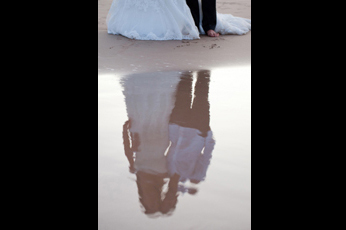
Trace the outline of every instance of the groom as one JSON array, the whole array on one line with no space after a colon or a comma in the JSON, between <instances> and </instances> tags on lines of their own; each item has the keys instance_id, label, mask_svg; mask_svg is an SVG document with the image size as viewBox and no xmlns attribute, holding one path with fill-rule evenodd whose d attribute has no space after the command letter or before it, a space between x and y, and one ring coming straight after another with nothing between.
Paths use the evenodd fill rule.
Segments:
<instances>
[{"instance_id":1,"label":"groom","mask_svg":"<svg viewBox=\"0 0 346 230\"><path fill-rule=\"evenodd\" d=\"M218 37L219 33L214 32L216 25L216 13L217 15L216 8L216 0L201 0L202 6L202 16L203 14L202 25L203 29L208 36L213 37ZM199 0L186 0L186 2L190 9L193 18L198 29L199 29L199 20L200 16L199 7Z\"/></svg>"}]
</instances>

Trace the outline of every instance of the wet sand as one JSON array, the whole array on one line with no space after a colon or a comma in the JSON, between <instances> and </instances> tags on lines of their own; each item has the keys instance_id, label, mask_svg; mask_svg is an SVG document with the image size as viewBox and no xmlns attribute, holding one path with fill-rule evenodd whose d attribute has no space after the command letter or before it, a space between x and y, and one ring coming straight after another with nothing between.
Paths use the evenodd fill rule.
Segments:
<instances>
[{"instance_id":1,"label":"wet sand","mask_svg":"<svg viewBox=\"0 0 346 230\"><path fill-rule=\"evenodd\" d=\"M108 35L105 19L112 0L99 0L98 65L99 79L98 83L99 93L99 129L98 133L99 139L98 163L99 167L99 204L98 214L99 230L114 229L242 229L251 229L251 38L251 31L245 35L226 35L215 38L203 36L198 40L168 41L144 41L132 40L119 35ZM179 191L176 207L171 215L164 215L157 213L151 216L144 214L140 201L136 175L129 172L129 162L124 153L123 125L128 120L134 103L125 99L134 98L136 90L125 91L129 85L143 94L143 100L162 95L174 95L179 91L177 87L184 73L190 73L194 85L192 95L196 92L198 83L198 74L201 69L209 71L208 97L210 125L215 144L205 180L196 185L188 182L184 184L185 188L195 188L199 191L193 195ZM251 19L251 0L218 0L217 5L218 12ZM157 81L150 82L150 77L161 78L162 91L153 91L153 86ZM142 117L149 112L139 110ZM126 79L139 79L144 81L126 81ZM175 98L172 96L171 106L173 109Z\"/></svg>"}]
</instances>

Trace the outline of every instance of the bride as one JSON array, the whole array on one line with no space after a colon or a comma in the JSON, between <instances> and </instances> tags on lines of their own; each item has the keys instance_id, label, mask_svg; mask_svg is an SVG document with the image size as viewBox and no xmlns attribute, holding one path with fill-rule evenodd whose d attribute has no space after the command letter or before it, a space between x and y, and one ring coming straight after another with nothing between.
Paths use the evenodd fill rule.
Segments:
<instances>
[{"instance_id":1,"label":"bride","mask_svg":"<svg viewBox=\"0 0 346 230\"><path fill-rule=\"evenodd\" d=\"M186 0L113 0L113 1L107 16L107 26L109 34L120 34L131 39L144 40L165 40L200 39L199 34L205 34L202 25L203 14L202 16L201 4L199 4L200 8L200 21L199 30L196 26L189 7L186 3ZM235 17L230 14L223 14L217 13L217 21L215 29L215 33L226 34L234 34L241 35L247 33L251 28L251 20L239 17Z\"/></svg>"}]
</instances>

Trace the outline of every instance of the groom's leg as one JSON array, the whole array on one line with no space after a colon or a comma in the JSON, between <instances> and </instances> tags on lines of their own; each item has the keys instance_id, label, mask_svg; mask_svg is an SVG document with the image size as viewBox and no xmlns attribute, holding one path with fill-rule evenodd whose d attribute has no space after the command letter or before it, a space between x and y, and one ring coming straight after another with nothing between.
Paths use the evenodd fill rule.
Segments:
<instances>
[{"instance_id":1,"label":"groom's leg","mask_svg":"<svg viewBox=\"0 0 346 230\"><path fill-rule=\"evenodd\" d=\"M217 20L216 17L217 12L216 11L216 0L202 0L202 11L203 13L202 26L206 34L208 30L215 30Z\"/></svg>"},{"instance_id":2,"label":"groom's leg","mask_svg":"<svg viewBox=\"0 0 346 230\"><path fill-rule=\"evenodd\" d=\"M189 7L193 18L196 26L197 26L197 27L199 31L199 23L200 19L199 21L200 16L199 11L199 4L198 0L186 0L186 2Z\"/></svg>"}]
</instances>

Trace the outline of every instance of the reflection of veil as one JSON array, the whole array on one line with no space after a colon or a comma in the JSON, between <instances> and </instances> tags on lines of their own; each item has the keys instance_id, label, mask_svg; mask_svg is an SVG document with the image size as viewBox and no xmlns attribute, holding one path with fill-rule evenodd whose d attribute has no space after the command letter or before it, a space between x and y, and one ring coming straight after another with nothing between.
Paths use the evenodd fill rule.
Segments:
<instances>
[{"instance_id":1,"label":"reflection of veil","mask_svg":"<svg viewBox=\"0 0 346 230\"><path fill-rule=\"evenodd\" d=\"M210 163L211 155L215 144L209 124L210 122L208 95L209 90L210 72L209 70L198 71L194 82L193 73L187 73L181 76L181 79L177 87L175 105L170 116L169 133L171 144L169 151L167 155L168 167L170 176L176 174L180 175L180 181L188 180L198 182L205 179L207 169ZM195 86L192 85L195 81Z\"/></svg>"}]
</instances>

